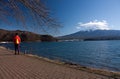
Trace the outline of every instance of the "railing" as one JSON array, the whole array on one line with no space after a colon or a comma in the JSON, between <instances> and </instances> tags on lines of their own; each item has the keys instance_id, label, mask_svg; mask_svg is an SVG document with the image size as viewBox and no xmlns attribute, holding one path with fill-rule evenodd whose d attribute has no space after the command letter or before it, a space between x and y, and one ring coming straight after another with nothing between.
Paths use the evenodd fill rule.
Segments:
<instances>
[{"instance_id":1,"label":"railing","mask_svg":"<svg viewBox=\"0 0 120 79\"><path fill-rule=\"evenodd\" d=\"M32 47L22 46L20 46L20 50L22 50L22 53L25 54L33 54L33 53L35 50L34 51Z\"/></svg>"}]
</instances>

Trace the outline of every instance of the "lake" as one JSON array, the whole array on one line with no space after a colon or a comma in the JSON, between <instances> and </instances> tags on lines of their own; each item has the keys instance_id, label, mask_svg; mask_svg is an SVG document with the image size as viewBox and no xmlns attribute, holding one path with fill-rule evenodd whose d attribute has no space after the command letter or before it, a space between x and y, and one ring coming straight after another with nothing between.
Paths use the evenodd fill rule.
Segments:
<instances>
[{"instance_id":1,"label":"lake","mask_svg":"<svg viewBox=\"0 0 120 79\"><path fill-rule=\"evenodd\" d=\"M36 55L43 56L41 57L46 57L52 59L56 59L58 60L70 62L76 64L81 64L79 65L90 67L104 69L115 71L120 71L120 40L114 40L110 41L83 41L67 42L25 42L21 43L21 51L23 52L30 53ZM0 44L1 45L7 47L11 49L14 49L12 43L6 43L4 44Z\"/></svg>"}]
</instances>

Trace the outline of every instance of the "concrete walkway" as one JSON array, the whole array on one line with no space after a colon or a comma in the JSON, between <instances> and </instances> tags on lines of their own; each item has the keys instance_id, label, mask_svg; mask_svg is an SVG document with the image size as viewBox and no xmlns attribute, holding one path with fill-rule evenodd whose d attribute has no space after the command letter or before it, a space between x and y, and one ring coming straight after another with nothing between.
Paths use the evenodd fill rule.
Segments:
<instances>
[{"instance_id":1,"label":"concrete walkway","mask_svg":"<svg viewBox=\"0 0 120 79\"><path fill-rule=\"evenodd\" d=\"M72 68L62 65L56 64L51 62L45 61L45 60L32 57L21 55L13 55L15 54L11 51L4 48L1 48L0 46L0 79L112 79L114 78L109 78L105 76L100 75L79 70Z\"/></svg>"}]
</instances>

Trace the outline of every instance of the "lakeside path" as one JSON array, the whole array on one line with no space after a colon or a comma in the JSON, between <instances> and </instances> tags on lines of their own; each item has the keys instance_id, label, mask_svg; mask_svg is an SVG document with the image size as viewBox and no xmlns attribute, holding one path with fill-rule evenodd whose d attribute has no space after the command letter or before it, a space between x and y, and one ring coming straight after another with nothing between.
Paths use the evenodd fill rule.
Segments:
<instances>
[{"instance_id":1,"label":"lakeside path","mask_svg":"<svg viewBox=\"0 0 120 79\"><path fill-rule=\"evenodd\" d=\"M5 49L7 48L1 47L0 48L0 79L120 79L120 77L116 78L104 75L97 74L92 72L91 73L87 71L83 70L79 70L75 68L69 67L68 65L53 63L55 62L51 62L41 58L37 58L32 56L22 55L14 55L13 51L9 50Z\"/></svg>"}]
</instances>

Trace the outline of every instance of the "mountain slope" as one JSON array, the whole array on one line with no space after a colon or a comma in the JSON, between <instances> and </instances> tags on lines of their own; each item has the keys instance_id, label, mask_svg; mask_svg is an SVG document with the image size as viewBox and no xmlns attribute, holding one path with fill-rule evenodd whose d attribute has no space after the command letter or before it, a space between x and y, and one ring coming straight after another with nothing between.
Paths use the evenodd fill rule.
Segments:
<instances>
[{"instance_id":1,"label":"mountain slope","mask_svg":"<svg viewBox=\"0 0 120 79\"><path fill-rule=\"evenodd\" d=\"M63 40L76 39L89 40L109 40L116 39L120 39L120 30L97 30L93 31L80 31L72 34L59 37L59 39Z\"/></svg>"},{"instance_id":2,"label":"mountain slope","mask_svg":"<svg viewBox=\"0 0 120 79\"><path fill-rule=\"evenodd\" d=\"M22 40L23 41L56 41L56 38L53 37L49 35L44 35L36 34L32 32L25 31L15 30L17 31L12 31L0 29L0 41L12 41L15 34L16 33L18 33Z\"/></svg>"}]
</instances>

